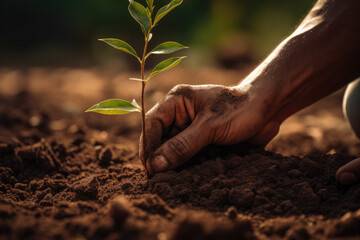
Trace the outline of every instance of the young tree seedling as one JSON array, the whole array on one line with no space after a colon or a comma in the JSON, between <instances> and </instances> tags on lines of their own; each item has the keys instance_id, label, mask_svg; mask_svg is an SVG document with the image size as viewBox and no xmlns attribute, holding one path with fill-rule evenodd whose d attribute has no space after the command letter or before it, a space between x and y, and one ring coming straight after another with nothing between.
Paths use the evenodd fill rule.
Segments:
<instances>
[{"instance_id":1,"label":"young tree seedling","mask_svg":"<svg viewBox=\"0 0 360 240\"><path fill-rule=\"evenodd\" d=\"M111 99L98 103L90 108L85 112L94 112L107 115L121 115L135 112L141 114L142 118L142 123L143 147L145 148L146 131L145 114L145 88L149 81L151 79L156 75L172 68L178 65L184 57L176 57L170 58L157 64L150 74L146 78L145 73L145 64L147 59L154 54L169 54L188 47L172 41L161 43L152 50L148 52L148 45L153 36L152 31L155 26L171 11L182 3L184 0L171 0L171 2L159 9L155 15L154 12L155 8L154 4L154 0L146 0L146 7L139 3L132 0L129 0L129 4L128 9L131 15L139 24L144 35L145 39L143 52L140 58L137 52L129 44L121 40L113 38L98 39L117 49L133 56L137 59L140 65L140 78L130 78L130 80L141 82L142 86L141 97L141 106L137 103L135 99L131 102L120 99Z\"/></svg>"}]
</instances>

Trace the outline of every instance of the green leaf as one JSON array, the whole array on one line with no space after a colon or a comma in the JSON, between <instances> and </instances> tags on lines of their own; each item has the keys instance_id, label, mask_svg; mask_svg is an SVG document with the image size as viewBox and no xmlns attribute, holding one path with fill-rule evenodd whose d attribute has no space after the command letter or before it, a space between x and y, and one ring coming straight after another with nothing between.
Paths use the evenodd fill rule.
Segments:
<instances>
[{"instance_id":1,"label":"green leaf","mask_svg":"<svg viewBox=\"0 0 360 240\"><path fill-rule=\"evenodd\" d=\"M146 0L147 6L150 8L148 9L152 9L154 0Z\"/></svg>"},{"instance_id":2,"label":"green leaf","mask_svg":"<svg viewBox=\"0 0 360 240\"><path fill-rule=\"evenodd\" d=\"M113 47L117 49L125 52L134 56L139 60L141 60L140 59L137 54L135 50L127 43L121 40L113 38L107 38L103 39L99 39L99 41L102 41Z\"/></svg>"},{"instance_id":3,"label":"green leaf","mask_svg":"<svg viewBox=\"0 0 360 240\"><path fill-rule=\"evenodd\" d=\"M86 112L94 112L107 115L117 115L126 114L134 112L141 112L141 109L137 106L127 101L119 99L111 99L99 103L86 110Z\"/></svg>"},{"instance_id":4,"label":"green leaf","mask_svg":"<svg viewBox=\"0 0 360 240\"><path fill-rule=\"evenodd\" d=\"M139 23L144 34L147 36L149 28L150 28L151 22L149 11L142 5L132 0L129 0L130 3L128 9L132 17Z\"/></svg>"},{"instance_id":5,"label":"green leaf","mask_svg":"<svg viewBox=\"0 0 360 240\"><path fill-rule=\"evenodd\" d=\"M164 42L153 49L149 54L169 54L174 52L188 47L185 46L179 43L175 42Z\"/></svg>"},{"instance_id":6,"label":"green leaf","mask_svg":"<svg viewBox=\"0 0 360 240\"><path fill-rule=\"evenodd\" d=\"M148 80L152 77L160 73L170 69L178 65L184 57L175 57L166 60L160 63L154 68L152 72L148 78Z\"/></svg>"},{"instance_id":7,"label":"green leaf","mask_svg":"<svg viewBox=\"0 0 360 240\"><path fill-rule=\"evenodd\" d=\"M166 15L172 10L176 7L180 5L183 1L184 0L172 0L170 3L161 8L160 8L155 17L154 24L155 25L157 23Z\"/></svg>"}]
</instances>

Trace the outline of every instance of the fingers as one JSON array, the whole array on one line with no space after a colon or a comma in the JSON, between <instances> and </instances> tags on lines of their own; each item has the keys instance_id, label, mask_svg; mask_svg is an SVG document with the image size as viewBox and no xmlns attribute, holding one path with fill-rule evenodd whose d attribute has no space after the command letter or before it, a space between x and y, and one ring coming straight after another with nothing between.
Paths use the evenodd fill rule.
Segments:
<instances>
[{"instance_id":1,"label":"fingers","mask_svg":"<svg viewBox=\"0 0 360 240\"><path fill-rule=\"evenodd\" d=\"M358 158L346 164L340 168L338 170L336 173L336 179L340 184L345 185L353 185L360 182L360 158Z\"/></svg>"},{"instance_id":2,"label":"fingers","mask_svg":"<svg viewBox=\"0 0 360 240\"><path fill-rule=\"evenodd\" d=\"M191 99L185 98L180 95L169 95L166 97L146 114L146 132L141 136L140 143L140 158L145 167L146 165L146 161L154 156L154 151L160 146L165 139L171 137L175 135L189 125L194 117L194 110L192 106ZM176 88L181 90L180 86Z\"/></svg>"},{"instance_id":3,"label":"fingers","mask_svg":"<svg viewBox=\"0 0 360 240\"><path fill-rule=\"evenodd\" d=\"M175 102L172 98L168 98L154 106L146 115L146 130L145 137L143 133L140 140L140 158L145 167L146 165L146 159L150 158L151 154L159 147L162 141L162 137L166 128L170 126L174 120L175 116Z\"/></svg>"},{"instance_id":4,"label":"fingers","mask_svg":"<svg viewBox=\"0 0 360 240\"><path fill-rule=\"evenodd\" d=\"M190 126L180 133L167 141L158 148L151 159L147 163L146 168L153 174L158 172L162 172L167 170L172 169L184 164L186 162L199 151L204 147L209 144L208 134L204 131L200 125L195 122Z\"/></svg>"}]
</instances>

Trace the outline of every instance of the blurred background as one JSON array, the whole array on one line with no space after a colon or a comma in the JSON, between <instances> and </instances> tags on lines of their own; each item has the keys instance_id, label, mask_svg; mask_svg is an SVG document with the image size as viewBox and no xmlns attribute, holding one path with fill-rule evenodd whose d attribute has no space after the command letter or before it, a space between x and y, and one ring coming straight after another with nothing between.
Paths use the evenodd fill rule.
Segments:
<instances>
[{"instance_id":1,"label":"blurred background","mask_svg":"<svg viewBox=\"0 0 360 240\"><path fill-rule=\"evenodd\" d=\"M131 43L137 51L141 51L143 37L137 23L132 19L127 10L128 0L64 0L60 1L38 0L19 0L17 1L0 1L0 27L1 31L0 46L0 65L5 66L41 66L45 65L66 66L82 66L109 65L109 63L122 69L126 69L134 65L125 56L95 40L104 37L116 37ZM186 54L192 57L186 63L191 66L209 66L215 64L229 68L237 67L237 61L241 64L260 61L284 38L291 33L313 4L315 0L275 0L271 1L261 0L184 0L183 4L162 20L154 32L153 44L168 40L174 40L191 47ZM155 0L155 5L159 7L167 4L169 0ZM141 3L145 4L145 0L137 0Z\"/></svg>"}]
</instances>

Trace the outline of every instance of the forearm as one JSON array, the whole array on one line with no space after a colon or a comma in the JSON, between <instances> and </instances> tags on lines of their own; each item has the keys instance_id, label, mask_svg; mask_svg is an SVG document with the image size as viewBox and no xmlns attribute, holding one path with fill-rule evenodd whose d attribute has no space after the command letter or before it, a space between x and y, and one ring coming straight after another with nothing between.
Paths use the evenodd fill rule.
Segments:
<instances>
[{"instance_id":1,"label":"forearm","mask_svg":"<svg viewBox=\"0 0 360 240\"><path fill-rule=\"evenodd\" d=\"M334 1L319 1L296 30L275 49L264 62L259 65L246 79L239 84L239 88L250 92L250 99L262 97L261 101L266 117L270 119L275 117L281 122L294 113L342 87L360 75L360 26L359 22L360 10L359 0L336 0Z\"/></svg>"}]
</instances>

